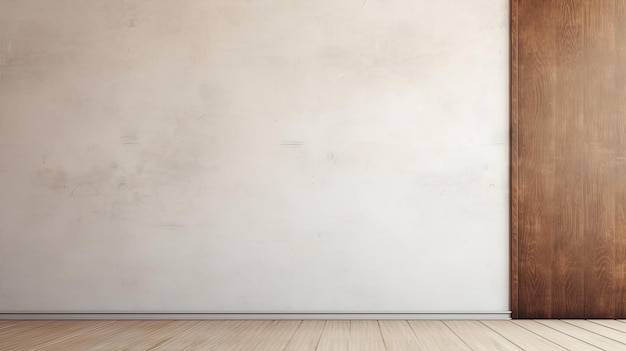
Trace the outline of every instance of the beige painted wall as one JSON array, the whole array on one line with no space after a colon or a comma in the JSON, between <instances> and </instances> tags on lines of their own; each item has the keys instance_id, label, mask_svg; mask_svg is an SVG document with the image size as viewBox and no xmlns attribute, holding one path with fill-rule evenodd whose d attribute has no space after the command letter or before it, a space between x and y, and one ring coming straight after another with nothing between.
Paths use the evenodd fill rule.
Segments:
<instances>
[{"instance_id":1,"label":"beige painted wall","mask_svg":"<svg viewBox=\"0 0 626 351\"><path fill-rule=\"evenodd\" d=\"M0 311L353 312L498 312L508 310L507 151L507 31L507 0L331 0L309 1L278 0L84 1L7 0L0 2Z\"/></svg>"}]
</instances>

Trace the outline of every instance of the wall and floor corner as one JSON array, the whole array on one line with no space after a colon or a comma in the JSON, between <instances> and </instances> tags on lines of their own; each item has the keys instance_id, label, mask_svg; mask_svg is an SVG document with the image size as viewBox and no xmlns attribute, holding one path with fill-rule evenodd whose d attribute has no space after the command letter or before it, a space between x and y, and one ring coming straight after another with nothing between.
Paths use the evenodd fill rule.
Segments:
<instances>
[{"instance_id":1,"label":"wall and floor corner","mask_svg":"<svg viewBox=\"0 0 626 351\"><path fill-rule=\"evenodd\" d=\"M449 315L509 317L508 56L508 0L445 1L437 0L264 1L222 0L96 1L3 1L0 8L0 313L399 313L426 316Z\"/></svg>"}]
</instances>

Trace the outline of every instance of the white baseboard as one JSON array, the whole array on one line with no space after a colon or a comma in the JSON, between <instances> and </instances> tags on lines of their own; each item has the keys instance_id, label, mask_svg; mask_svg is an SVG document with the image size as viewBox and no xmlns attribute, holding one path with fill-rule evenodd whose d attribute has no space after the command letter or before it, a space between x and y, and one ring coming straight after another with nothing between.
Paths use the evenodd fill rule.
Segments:
<instances>
[{"instance_id":1,"label":"white baseboard","mask_svg":"<svg viewBox=\"0 0 626 351\"><path fill-rule=\"evenodd\" d=\"M0 320L86 320L506 320L511 319L511 312L463 313L4 313L0 313Z\"/></svg>"}]
</instances>

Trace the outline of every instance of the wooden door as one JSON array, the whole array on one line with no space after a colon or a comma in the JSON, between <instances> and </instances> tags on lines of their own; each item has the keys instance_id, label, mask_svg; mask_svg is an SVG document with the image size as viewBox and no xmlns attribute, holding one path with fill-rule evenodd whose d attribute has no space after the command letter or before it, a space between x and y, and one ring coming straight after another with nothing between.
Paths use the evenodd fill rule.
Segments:
<instances>
[{"instance_id":1,"label":"wooden door","mask_svg":"<svg viewBox=\"0 0 626 351\"><path fill-rule=\"evenodd\" d=\"M626 318L626 0L512 0L512 77L511 157L512 167L512 306L514 318Z\"/></svg>"}]
</instances>

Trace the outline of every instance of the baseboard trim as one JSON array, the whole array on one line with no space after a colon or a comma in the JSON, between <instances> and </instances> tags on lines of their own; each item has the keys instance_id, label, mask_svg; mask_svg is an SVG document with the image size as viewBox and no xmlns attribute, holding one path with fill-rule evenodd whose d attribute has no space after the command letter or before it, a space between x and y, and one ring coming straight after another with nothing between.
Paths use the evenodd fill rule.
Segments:
<instances>
[{"instance_id":1,"label":"baseboard trim","mask_svg":"<svg viewBox=\"0 0 626 351\"><path fill-rule=\"evenodd\" d=\"M506 320L511 319L511 311L506 312L468 313L0 313L0 319L9 320Z\"/></svg>"}]
</instances>

